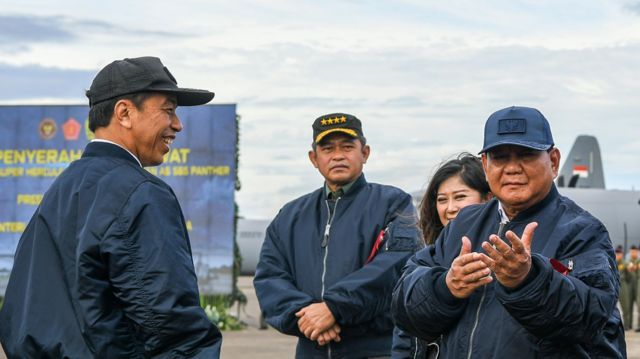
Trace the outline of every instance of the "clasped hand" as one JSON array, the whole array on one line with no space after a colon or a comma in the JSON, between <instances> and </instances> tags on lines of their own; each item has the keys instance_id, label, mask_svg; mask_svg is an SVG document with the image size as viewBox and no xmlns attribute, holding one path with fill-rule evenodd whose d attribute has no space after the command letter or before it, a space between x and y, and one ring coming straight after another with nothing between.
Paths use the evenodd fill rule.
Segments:
<instances>
[{"instance_id":1,"label":"clasped hand","mask_svg":"<svg viewBox=\"0 0 640 359\"><path fill-rule=\"evenodd\" d=\"M496 235L491 235L488 242L482 242L482 248L486 253L471 252L471 243L468 237L463 237L460 254L452 263L451 267L447 273L445 280L448 288L454 296L461 299L469 297L476 289L493 281L492 273L500 284L508 288L515 288L523 282L531 268L531 244L537 223L533 222L526 225L521 239L512 231L507 231L505 235L511 246L506 243Z\"/></svg>"},{"instance_id":2,"label":"clasped hand","mask_svg":"<svg viewBox=\"0 0 640 359\"><path fill-rule=\"evenodd\" d=\"M314 303L307 306L295 313L296 317L298 317L298 326L300 331L309 339L313 341L317 341L321 346L333 341L339 342L341 339L339 334L341 330L340 326L336 323L333 315L326 304L322 302L320 303Z\"/></svg>"}]
</instances>

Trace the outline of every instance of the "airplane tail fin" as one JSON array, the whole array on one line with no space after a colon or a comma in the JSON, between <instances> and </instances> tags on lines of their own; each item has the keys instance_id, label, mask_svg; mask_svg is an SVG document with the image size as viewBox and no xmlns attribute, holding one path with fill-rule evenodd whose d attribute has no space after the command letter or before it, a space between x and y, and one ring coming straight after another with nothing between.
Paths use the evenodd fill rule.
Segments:
<instances>
[{"instance_id":1,"label":"airplane tail fin","mask_svg":"<svg viewBox=\"0 0 640 359\"><path fill-rule=\"evenodd\" d=\"M596 137L585 135L579 135L576 139L562 167L557 180L557 185L563 188L566 182L568 188L605 188L604 175L599 146Z\"/></svg>"}]
</instances>

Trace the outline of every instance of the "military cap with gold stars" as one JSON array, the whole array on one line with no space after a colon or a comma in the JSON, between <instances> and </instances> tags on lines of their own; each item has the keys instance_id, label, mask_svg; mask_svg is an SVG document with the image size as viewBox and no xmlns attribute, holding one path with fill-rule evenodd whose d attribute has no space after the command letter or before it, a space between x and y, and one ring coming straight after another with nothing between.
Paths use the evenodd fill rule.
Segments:
<instances>
[{"instance_id":1,"label":"military cap with gold stars","mask_svg":"<svg viewBox=\"0 0 640 359\"><path fill-rule=\"evenodd\" d=\"M355 138L359 138L364 141L365 139L364 134L363 136L361 121L357 118L355 116L343 113L333 113L318 117L314 122L312 126L313 130L313 140L316 145L329 134L336 132L341 132L349 135Z\"/></svg>"}]
</instances>

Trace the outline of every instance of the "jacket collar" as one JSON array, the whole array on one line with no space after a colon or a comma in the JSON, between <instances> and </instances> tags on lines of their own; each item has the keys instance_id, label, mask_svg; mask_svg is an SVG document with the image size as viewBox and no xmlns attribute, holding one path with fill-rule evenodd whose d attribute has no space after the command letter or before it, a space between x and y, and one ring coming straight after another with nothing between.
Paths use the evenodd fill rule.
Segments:
<instances>
[{"instance_id":1,"label":"jacket collar","mask_svg":"<svg viewBox=\"0 0 640 359\"><path fill-rule=\"evenodd\" d=\"M113 157L129 161L137 166L140 166L136 159L129 153L124 149L117 145L105 142L90 142L85 148L82 157Z\"/></svg>"},{"instance_id":2,"label":"jacket collar","mask_svg":"<svg viewBox=\"0 0 640 359\"><path fill-rule=\"evenodd\" d=\"M367 182L365 178L364 173L362 173L349 189L349 191L344 194L344 198L348 198L353 197L363 188L366 186Z\"/></svg>"}]
</instances>

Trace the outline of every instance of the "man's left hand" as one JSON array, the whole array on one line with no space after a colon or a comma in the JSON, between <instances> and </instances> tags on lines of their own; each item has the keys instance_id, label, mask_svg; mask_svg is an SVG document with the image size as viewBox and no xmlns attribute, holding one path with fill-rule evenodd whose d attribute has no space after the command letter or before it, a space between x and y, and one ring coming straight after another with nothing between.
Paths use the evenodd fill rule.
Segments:
<instances>
[{"instance_id":1,"label":"man's left hand","mask_svg":"<svg viewBox=\"0 0 640 359\"><path fill-rule=\"evenodd\" d=\"M335 319L332 313L324 302L307 305L309 306L303 308L295 314L298 318L298 326L301 332L308 338L313 341L317 340L320 334L324 332L335 324Z\"/></svg>"},{"instance_id":2,"label":"man's left hand","mask_svg":"<svg viewBox=\"0 0 640 359\"><path fill-rule=\"evenodd\" d=\"M531 268L531 244L534 232L538 224L534 222L527 224L520 239L513 231L507 231L505 236L511 244L511 247L496 235L491 235L488 242L483 242L482 247L487 254L483 256L483 260L494 273L497 280L505 287L510 288L514 288L520 285L528 275Z\"/></svg>"}]
</instances>

